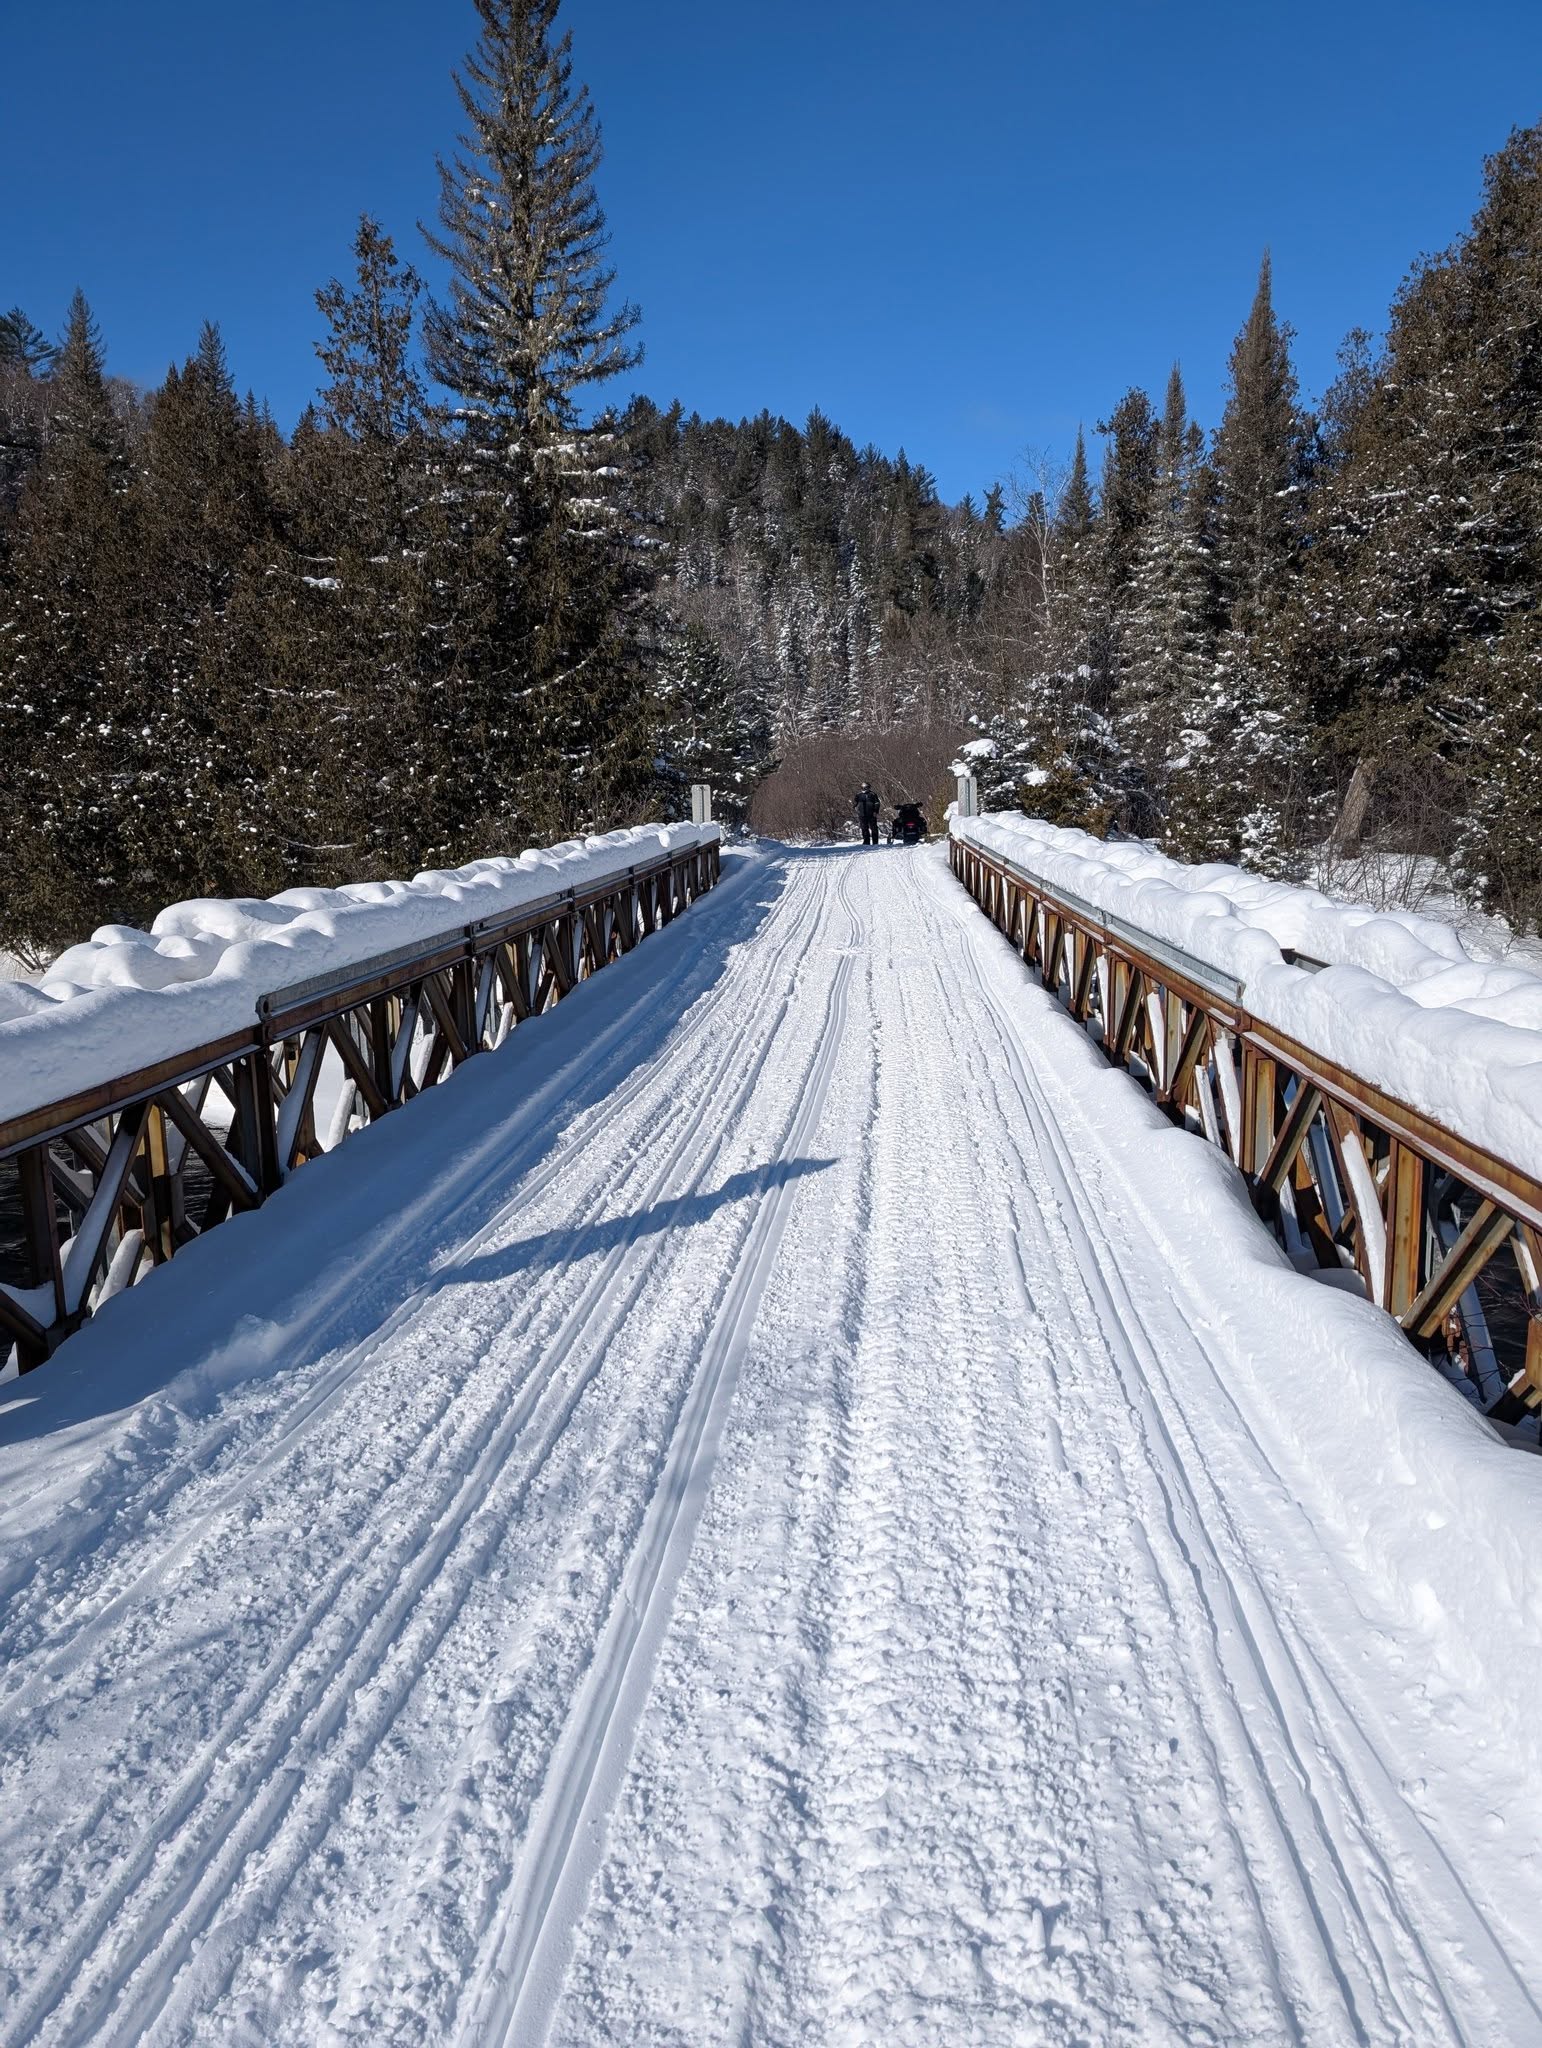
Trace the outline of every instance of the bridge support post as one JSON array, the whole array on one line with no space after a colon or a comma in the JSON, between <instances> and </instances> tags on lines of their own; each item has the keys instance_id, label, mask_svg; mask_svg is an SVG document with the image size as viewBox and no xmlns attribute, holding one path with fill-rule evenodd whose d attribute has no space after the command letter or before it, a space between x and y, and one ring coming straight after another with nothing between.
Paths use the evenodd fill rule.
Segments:
<instances>
[{"instance_id":1,"label":"bridge support post","mask_svg":"<svg viewBox=\"0 0 1542 2048\"><path fill-rule=\"evenodd\" d=\"M65 1300L53 1186L47 1145L43 1143L18 1155L22 1217L25 1284L29 1289L51 1288L54 1309L42 1343L18 1339L18 1368L24 1373L45 1361L65 1321Z\"/></svg>"}]
</instances>

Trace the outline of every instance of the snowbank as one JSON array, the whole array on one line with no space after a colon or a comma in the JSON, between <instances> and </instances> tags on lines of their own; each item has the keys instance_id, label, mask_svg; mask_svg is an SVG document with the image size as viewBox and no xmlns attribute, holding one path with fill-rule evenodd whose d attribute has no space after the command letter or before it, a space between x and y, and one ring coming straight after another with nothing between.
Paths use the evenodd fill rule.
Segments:
<instances>
[{"instance_id":1,"label":"snowbank","mask_svg":"<svg viewBox=\"0 0 1542 2048\"><path fill-rule=\"evenodd\" d=\"M1542 1180L1542 976L1516 964L1475 959L1450 927L1408 912L1369 910L1220 864L1188 867L1139 842L1106 842L1009 812L952 821L952 834L1188 953L1241 982L1249 1013L1528 1174ZM1285 961L1286 949L1324 966L1316 973Z\"/></svg>"},{"instance_id":2,"label":"snowbank","mask_svg":"<svg viewBox=\"0 0 1542 2048\"><path fill-rule=\"evenodd\" d=\"M1536 1594L1536 1562L1542 1551L1542 1501L1536 1461L1507 1448L1470 1405L1459 1399L1373 1305L1296 1272L1254 1214L1243 1182L1223 1154L1173 1125L1071 1026L1049 1028L1027 1007L1019 1024L1025 1056L1051 1091L1058 1120L1081 1126L1070 1153L1082 1163L1103 1152L1124 1213L1135 1211L1164 1257L1144 1279L1162 1296L1185 1289L1196 1337L1224 1363L1223 1382L1243 1424L1241 1443L1262 1439L1289 1492L1439 1662L1448 1683L1481 1708L1486 1738L1520 1784L1542 1767L1542 1727L1529 1690L1542 1657L1542 1605ZM1224 1419L1213 1382L1190 1382L1178 1351L1145 1361L1153 1400L1191 1400Z\"/></svg>"},{"instance_id":3,"label":"snowbank","mask_svg":"<svg viewBox=\"0 0 1542 2048\"><path fill-rule=\"evenodd\" d=\"M716 824L636 828L416 876L412 881L363 882L332 889L291 889L271 899L202 899L163 909L149 932L109 925L62 955L39 982L0 982L0 1120L25 1114L93 1086L252 1027L260 997L405 947L451 937L473 922L510 915L557 892L593 889L635 865L718 839Z\"/></svg>"}]
</instances>

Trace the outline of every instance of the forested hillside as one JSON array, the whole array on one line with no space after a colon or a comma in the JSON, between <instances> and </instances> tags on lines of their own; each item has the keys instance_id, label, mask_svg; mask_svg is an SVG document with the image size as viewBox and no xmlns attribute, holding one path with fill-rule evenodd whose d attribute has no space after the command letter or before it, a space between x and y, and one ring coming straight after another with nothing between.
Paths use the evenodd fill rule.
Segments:
<instances>
[{"instance_id":1,"label":"forested hillside","mask_svg":"<svg viewBox=\"0 0 1542 2048\"><path fill-rule=\"evenodd\" d=\"M1409 273L1381 343L1351 336L1340 379L1312 412L1298 390L1267 260L1232 349L1228 403L1212 434L1191 419L1178 368L1160 397L1127 391L1055 474L1042 465L949 507L919 462L858 446L828 418L712 420L605 392L636 377L635 310L615 298L596 194L599 136L550 0L477 1L483 32L461 76L468 139L445 163L437 250L450 282L436 301L375 220L359 224L352 274L317 293L318 398L289 434L234 383L214 324L154 392L116 381L86 298L77 295L53 343L18 309L0 321L0 943L40 950L178 898L403 872L586 828L681 812L692 779L711 780L734 819L787 748L812 734L929 731L970 743L988 801L1285 871L1367 835L1444 858L1470 891L1524 924L1542 913L1542 127L1516 133L1489 165L1471 232Z\"/></svg>"},{"instance_id":2,"label":"forested hillside","mask_svg":"<svg viewBox=\"0 0 1542 2048\"><path fill-rule=\"evenodd\" d=\"M1314 416L1302 407L1265 260L1253 306L1232 350L1229 403L1210 441L1189 419L1177 368L1159 411L1141 390L1124 395L1105 423L1102 486L1091 498L1082 450L1048 524L1038 620L1043 646L1015 699L993 714L982 774L994 801L1015 797L1058 820L1146 832L1191 858L1235 857L1287 871L1324 843L1349 847L1366 834L1449 860L1458 882L1523 926L1542 912L1542 128L1518 132L1487 165L1482 204L1470 230L1449 251L1416 263L1393 304L1383 345L1354 334L1341 353L1342 373Z\"/></svg>"}]
</instances>

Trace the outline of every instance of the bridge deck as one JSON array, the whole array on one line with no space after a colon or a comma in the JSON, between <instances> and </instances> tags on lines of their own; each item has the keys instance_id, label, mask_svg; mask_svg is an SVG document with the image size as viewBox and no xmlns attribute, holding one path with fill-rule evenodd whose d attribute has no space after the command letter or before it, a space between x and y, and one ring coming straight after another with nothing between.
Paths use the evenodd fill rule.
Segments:
<instances>
[{"instance_id":1,"label":"bridge deck","mask_svg":"<svg viewBox=\"0 0 1542 2048\"><path fill-rule=\"evenodd\" d=\"M1242 1359L1259 1334L1211 1302L1117 1183L1094 1113L1129 1083L1106 1073L1072 1101L1055 1075L1063 1025L928 849L742 862L683 921L433 1097L412 1104L133 1292L0 1406L0 2038L7 2042L1022 2043L1518 2042L1542 2039L1542 1973L1529 1932L1541 1829L1480 1747L1485 1715L1353 1548L1300 1458L1246 1402Z\"/></svg>"}]
</instances>

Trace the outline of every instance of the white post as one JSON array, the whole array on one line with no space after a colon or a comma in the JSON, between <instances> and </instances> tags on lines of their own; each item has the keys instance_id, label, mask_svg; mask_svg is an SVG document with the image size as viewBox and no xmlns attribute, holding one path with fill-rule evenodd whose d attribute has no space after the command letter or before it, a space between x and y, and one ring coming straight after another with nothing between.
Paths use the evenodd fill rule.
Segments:
<instances>
[{"instance_id":1,"label":"white post","mask_svg":"<svg viewBox=\"0 0 1542 2048\"><path fill-rule=\"evenodd\" d=\"M957 775L957 815L966 818L978 815L979 809L977 779L971 771Z\"/></svg>"},{"instance_id":2,"label":"white post","mask_svg":"<svg viewBox=\"0 0 1542 2048\"><path fill-rule=\"evenodd\" d=\"M712 822L712 791L710 785L702 783L691 784L691 808L692 822L696 824L707 824Z\"/></svg>"}]
</instances>

